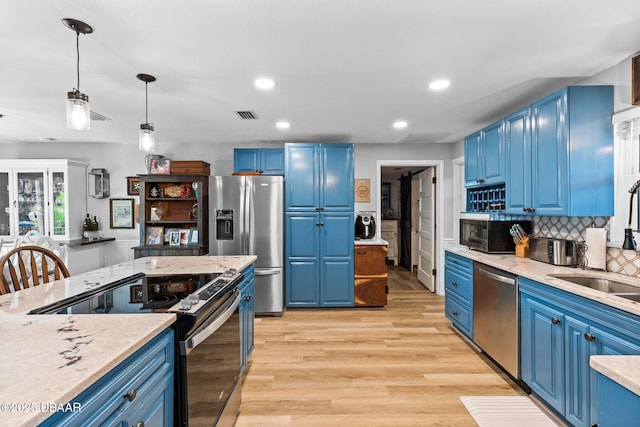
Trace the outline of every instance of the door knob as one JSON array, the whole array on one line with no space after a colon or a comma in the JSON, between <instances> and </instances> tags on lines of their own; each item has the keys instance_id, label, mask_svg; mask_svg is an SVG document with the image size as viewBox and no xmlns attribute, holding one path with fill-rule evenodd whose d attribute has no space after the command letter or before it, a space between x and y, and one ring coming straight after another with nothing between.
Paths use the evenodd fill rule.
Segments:
<instances>
[{"instance_id":1,"label":"door knob","mask_svg":"<svg viewBox=\"0 0 640 427\"><path fill-rule=\"evenodd\" d=\"M560 324L561 322L558 318L552 317L551 319L551 323L554 325Z\"/></svg>"}]
</instances>

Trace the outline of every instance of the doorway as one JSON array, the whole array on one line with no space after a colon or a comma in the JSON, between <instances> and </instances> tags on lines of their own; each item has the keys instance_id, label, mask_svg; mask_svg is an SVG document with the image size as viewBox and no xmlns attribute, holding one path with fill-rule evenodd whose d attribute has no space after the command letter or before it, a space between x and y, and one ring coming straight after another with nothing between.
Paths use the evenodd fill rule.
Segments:
<instances>
[{"instance_id":1,"label":"doorway","mask_svg":"<svg viewBox=\"0 0 640 427\"><path fill-rule=\"evenodd\" d=\"M393 268L399 269L403 272L410 272L428 289L442 295L444 282L437 272L442 263L438 256L438 250L442 241L442 230L437 225L437 219L442 218L443 210L441 183L437 178L443 171L442 161L417 160L378 160L378 188L384 188L389 190L388 200L381 202L382 196L378 194L377 217L383 219L396 219L398 226L398 266ZM382 210L382 205L390 207Z\"/></svg>"}]
</instances>

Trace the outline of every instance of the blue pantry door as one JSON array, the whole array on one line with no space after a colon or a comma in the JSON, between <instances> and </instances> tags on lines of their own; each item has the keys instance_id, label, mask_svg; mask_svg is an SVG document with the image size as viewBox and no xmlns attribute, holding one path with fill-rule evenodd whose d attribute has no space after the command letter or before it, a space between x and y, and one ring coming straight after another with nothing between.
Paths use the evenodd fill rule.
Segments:
<instances>
[{"instance_id":1,"label":"blue pantry door","mask_svg":"<svg viewBox=\"0 0 640 427\"><path fill-rule=\"evenodd\" d=\"M320 306L341 306L350 307L354 305L354 268L353 264L354 238L345 239L344 236L354 236L353 214L349 212L342 213L332 212L320 214L321 252L321 271Z\"/></svg>"},{"instance_id":2,"label":"blue pantry door","mask_svg":"<svg viewBox=\"0 0 640 427\"><path fill-rule=\"evenodd\" d=\"M316 211L316 208L320 206L319 187L320 163L318 160L319 150L317 144L288 144L285 150L285 161L286 179L285 190L286 210L307 211Z\"/></svg>"},{"instance_id":3,"label":"blue pantry door","mask_svg":"<svg viewBox=\"0 0 640 427\"><path fill-rule=\"evenodd\" d=\"M286 305L290 307L317 307L319 299L319 260L318 256L319 238L319 214L308 212L286 213L287 224L286 247L286 256L288 261L285 268L286 282Z\"/></svg>"}]
</instances>

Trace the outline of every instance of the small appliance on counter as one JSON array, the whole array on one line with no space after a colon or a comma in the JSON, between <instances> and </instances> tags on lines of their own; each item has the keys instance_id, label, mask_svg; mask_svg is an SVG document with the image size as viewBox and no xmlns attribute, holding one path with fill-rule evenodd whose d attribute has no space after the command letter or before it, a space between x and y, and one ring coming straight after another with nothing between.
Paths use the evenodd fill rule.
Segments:
<instances>
[{"instance_id":1,"label":"small appliance on counter","mask_svg":"<svg viewBox=\"0 0 640 427\"><path fill-rule=\"evenodd\" d=\"M578 265L578 253L579 245L577 241L562 239L538 237L531 237L529 241L529 258L535 260L559 266L572 266L574 267Z\"/></svg>"},{"instance_id":2,"label":"small appliance on counter","mask_svg":"<svg viewBox=\"0 0 640 427\"><path fill-rule=\"evenodd\" d=\"M367 213L359 213L356 219L355 226L355 237L362 239L372 239L375 235L376 229L376 225L375 220L371 214Z\"/></svg>"},{"instance_id":3,"label":"small appliance on counter","mask_svg":"<svg viewBox=\"0 0 640 427\"><path fill-rule=\"evenodd\" d=\"M525 236L533 231L533 222L526 220L495 220L485 219L482 214L479 215L471 215L468 217L460 219L460 244L476 250L488 253L515 253L515 243L510 230L515 226L518 226Z\"/></svg>"}]
</instances>

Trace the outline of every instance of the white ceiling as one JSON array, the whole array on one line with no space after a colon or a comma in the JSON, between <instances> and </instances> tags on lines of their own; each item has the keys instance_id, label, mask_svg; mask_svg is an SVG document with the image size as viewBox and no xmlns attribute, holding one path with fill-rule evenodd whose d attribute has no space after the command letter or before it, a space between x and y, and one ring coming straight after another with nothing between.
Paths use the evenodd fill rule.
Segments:
<instances>
[{"instance_id":1,"label":"white ceiling","mask_svg":"<svg viewBox=\"0 0 640 427\"><path fill-rule=\"evenodd\" d=\"M155 123L159 152L163 143L244 144L256 142L309 141L339 141L366 143L452 142L507 113L555 89L593 75L620 62L640 49L640 1L636 0L445 0L188 0L3 0L0 4L0 115L0 142L32 142L46 136L62 142L136 143L139 124L144 122L144 83L135 78L138 73L152 74L159 80L149 85L149 121ZM62 18L78 18L93 26L95 33L80 36L80 90L90 96L91 110L108 117L110 121L93 121L90 132L71 131L65 128L65 94L76 86L76 34L61 23ZM254 89L252 81L262 75L276 79L276 86L271 92ZM431 80L445 77L453 82L449 89L436 93L426 88ZM235 110L253 110L260 119L253 121L238 119ZM390 127L396 119L408 120L409 126L400 132ZM289 120L291 128L285 131L274 128L276 120Z\"/></svg>"}]
</instances>

